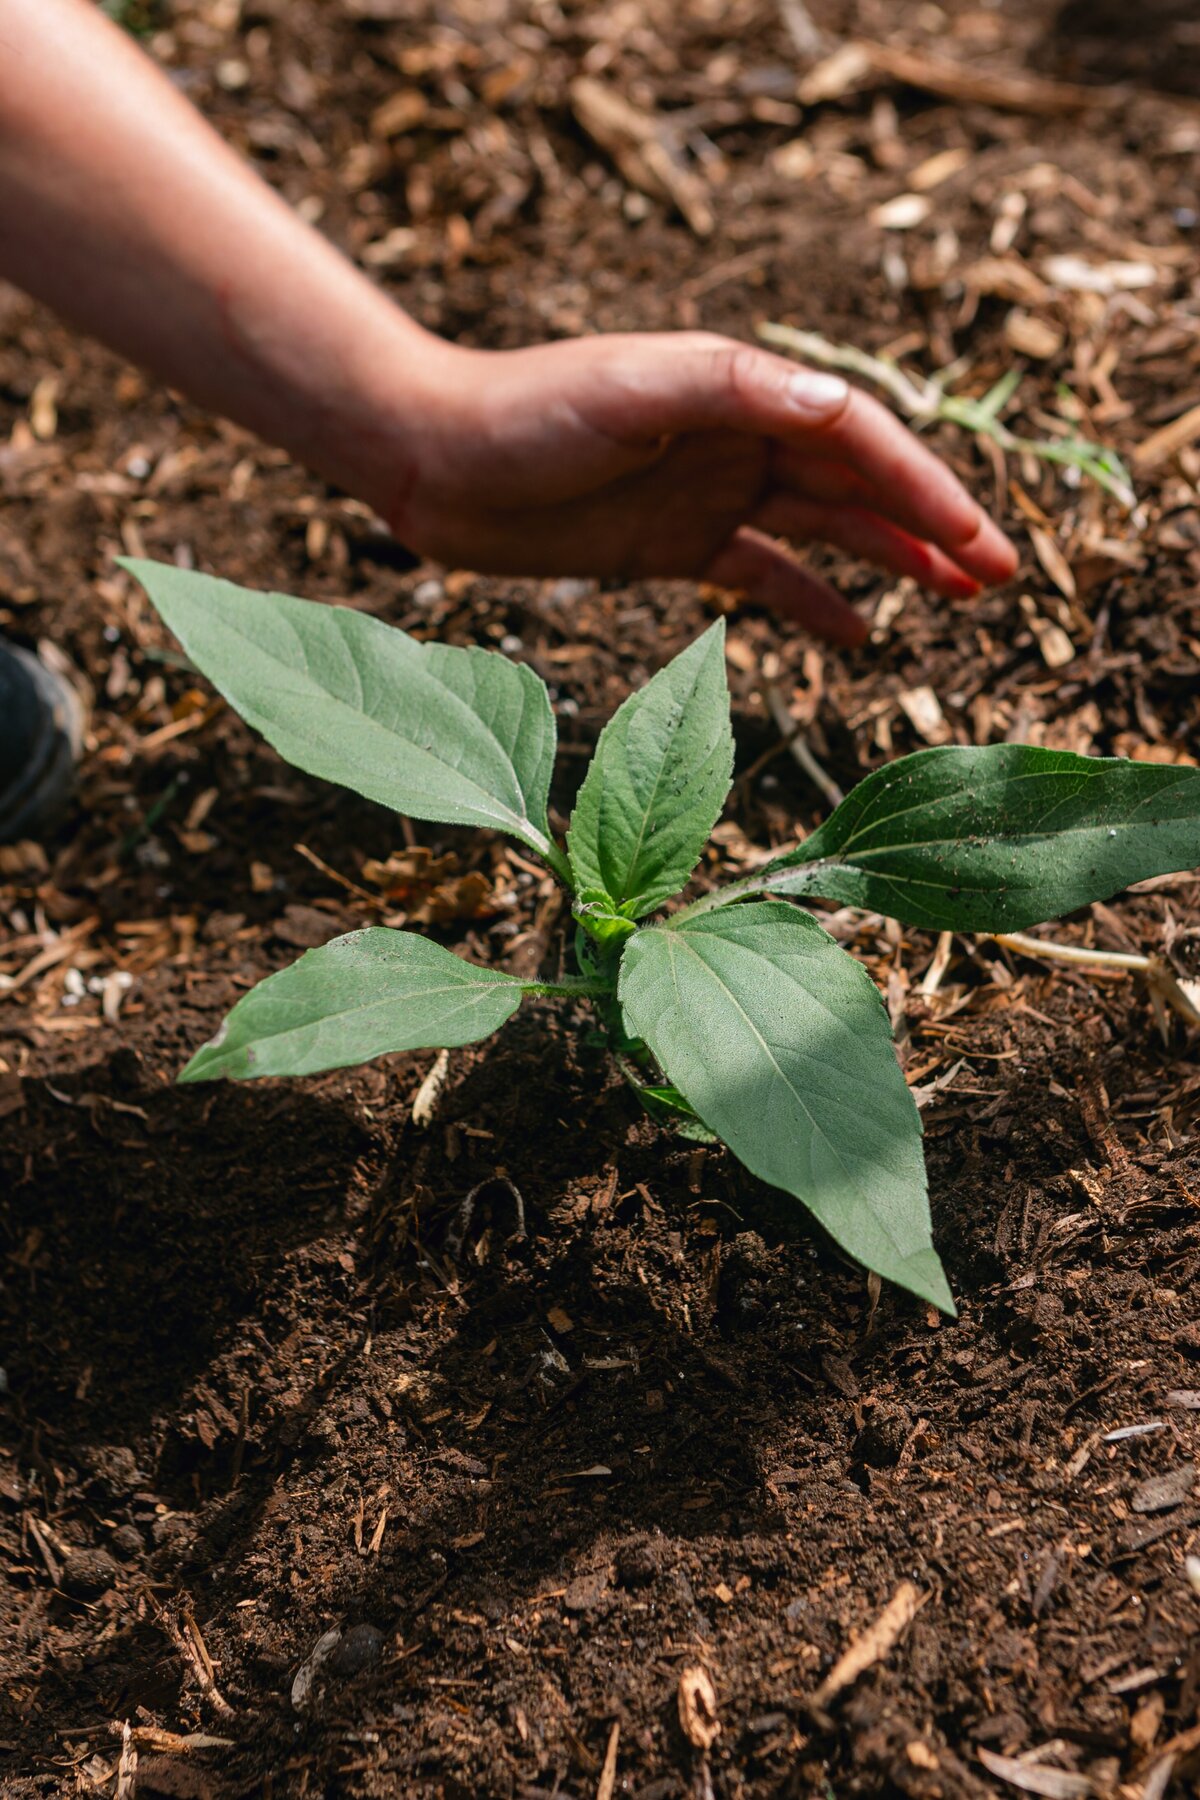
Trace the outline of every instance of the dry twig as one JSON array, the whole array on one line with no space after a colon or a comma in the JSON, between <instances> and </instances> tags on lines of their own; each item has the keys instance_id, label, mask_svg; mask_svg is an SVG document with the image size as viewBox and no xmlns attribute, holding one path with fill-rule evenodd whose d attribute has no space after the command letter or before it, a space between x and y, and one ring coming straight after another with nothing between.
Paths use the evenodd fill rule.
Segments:
<instances>
[{"instance_id":1,"label":"dry twig","mask_svg":"<svg viewBox=\"0 0 1200 1800\"><path fill-rule=\"evenodd\" d=\"M835 1664L813 1695L813 1706L822 1711L840 1693L859 1679L865 1671L888 1656L913 1620L924 1599L913 1583L905 1581L900 1584L892 1598L875 1621L854 1640Z\"/></svg>"}]
</instances>

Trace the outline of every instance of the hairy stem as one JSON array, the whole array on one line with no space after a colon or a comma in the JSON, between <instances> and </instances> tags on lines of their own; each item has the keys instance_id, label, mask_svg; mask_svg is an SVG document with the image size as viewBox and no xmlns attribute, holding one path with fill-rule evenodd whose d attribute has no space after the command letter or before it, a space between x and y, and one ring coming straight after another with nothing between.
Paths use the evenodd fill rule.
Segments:
<instances>
[{"instance_id":1,"label":"hairy stem","mask_svg":"<svg viewBox=\"0 0 1200 1800\"><path fill-rule=\"evenodd\" d=\"M550 837L537 846L538 852L568 892L574 892L574 880L568 859L565 853Z\"/></svg>"},{"instance_id":2,"label":"hairy stem","mask_svg":"<svg viewBox=\"0 0 1200 1800\"><path fill-rule=\"evenodd\" d=\"M523 984L526 993L538 997L584 998L600 1001L612 998L615 994L615 987L602 981L578 977L563 977L553 982L532 981Z\"/></svg>"},{"instance_id":3,"label":"hairy stem","mask_svg":"<svg viewBox=\"0 0 1200 1800\"><path fill-rule=\"evenodd\" d=\"M772 879L769 870L749 874L730 884L709 891L670 917L665 923L673 926L717 908L757 894L769 892L772 886ZM788 870L789 878L797 871L806 867L818 867L815 863L811 865L791 865Z\"/></svg>"}]
</instances>

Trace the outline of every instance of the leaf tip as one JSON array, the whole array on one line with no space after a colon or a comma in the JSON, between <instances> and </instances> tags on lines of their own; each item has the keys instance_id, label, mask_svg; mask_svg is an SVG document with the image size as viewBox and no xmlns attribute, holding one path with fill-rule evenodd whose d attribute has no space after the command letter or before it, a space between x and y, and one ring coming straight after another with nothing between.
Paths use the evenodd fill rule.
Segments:
<instances>
[{"instance_id":1,"label":"leaf tip","mask_svg":"<svg viewBox=\"0 0 1200 1800\"><path fill-rule=\"evenodd\" d=\"M958 1311L940 1258L935 1250L931 1247L917 1253L908 1259L901 1281L910 1291L931 1304L939 1311L954 1321L958 1318Z\"/></svg>"}]
</instances>

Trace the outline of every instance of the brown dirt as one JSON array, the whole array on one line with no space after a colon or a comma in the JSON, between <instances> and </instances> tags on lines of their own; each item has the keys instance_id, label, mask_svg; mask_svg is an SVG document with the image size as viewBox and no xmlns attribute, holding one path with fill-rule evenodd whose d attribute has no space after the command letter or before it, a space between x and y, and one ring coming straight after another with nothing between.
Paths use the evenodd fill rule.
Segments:
<instances>
[{"instance_id":1,"label":"brown dirt","mask_svg":"<svg viewBox=\"0 0 1200 1800\"><path fill-rule=\"evenodd\" d=\"M579 1018L535 1005L490 1044L454 1055L437 1121L422 1135L408 1114L430 1056L302 1083L175 1091L170 1077L246 986L339 928L421 910L421 883L380 906L361 898L364 861L401 848L392 817L285 770L225 710L211 713L113 554L188 556L237 580L353 602L416 630L523 654L552 682L562 715L561 809L611 706L705 622L698 594L491 581L410 568L352 507L5 294L0 352L0 628L62 644L100 695L78 810L51 844L0 863L1 969L25 980L0 1002L0 1229L6 1386L0 1458L0 1786L13 1797L114 1792L122 1723L136 1733L139 1795L216 1796L965 1796L1000 1791L987 1759L1027 1754L1131 1795L1160 1748L1197 1725L1200 1654L1183 1557L1200 1546L1192 1469L1199 1376L1196 1043L1176 1024L1165 1046L1135 985L1016 962L992 945L961 942L937 995L918 992L934 940L846 914L832 921L888 988L908 1077L923 1088L936 1231L963 1313L952 1325L891 1290L878 1299L797 1212L719 1152L679 1146L638 1119ZM1009 365L1014 293L978 264L998 254L1064 344L1022 389L1027 430L1067 383L1092 430L1126 450L1200 398L1200 284L1195 193L1200 116L1179 75L1200 53L1187 6L1100 10L904 8L904 42L971 67L1129 86L1081 115L966 106L883 79L800 111L783 7L487 0L445 9L291 0L145 2L156 54L282 190L355 250L405 224L417 235L387 280L422 319L469 341L500 346L573 329L703 324L747 335L756 317L783 317L933 366L965 354L977 392ZM901 700L929 684L960 742L1014 738L1169 759L1196 749L1200 458L1191 448L1143 475L1138 516L1035 469L1002 469L948 431L937 440L1020 535L1039 509L1075 574L1064 596L1032 551L1011 590L958 608L910 596L858 658L819 653L751 613L730 620L741 775L720 838L726 862L813 823L820 800L779 744L756 688L768 650L815 750L843 784L920 741ZM584 67L662 112L696 107L690 142L718 215L711 241L622 184L570 117L565 84ZM441 941L512 968L552 964L562 945L554 895L502 846L424 827L406 836L486 878L440 895ZM1078 942L1160 949L1168 922L1200 923L1200 885L1181 879L1062 926ZM916 1620L881 1662L820 1708L817 1685L905 1580L920 1593ZM1028 282L1051 253L1152 265L1152 285L1113 297L1040 294ZM923 226L886 236L867 216L938 151L962 150ZM706 1754L680 1728L680 1674L710 1672L722 1731ZM827 36L892 37L899 10L865 0L813 9ZM385 148L368 121L399 86L421 95L425 113ZM300 1712L289 1697L302 1661L328 1630L346 1633ZM1066 631L1078 654L1059 670L1039 654L1047 621ZM888 583L839 567L846 589L877 609ZM202 1691L193 1619L224 1704ZM154 1731L230 1740L187 1753Z\"/></svg>"}]
</instances>

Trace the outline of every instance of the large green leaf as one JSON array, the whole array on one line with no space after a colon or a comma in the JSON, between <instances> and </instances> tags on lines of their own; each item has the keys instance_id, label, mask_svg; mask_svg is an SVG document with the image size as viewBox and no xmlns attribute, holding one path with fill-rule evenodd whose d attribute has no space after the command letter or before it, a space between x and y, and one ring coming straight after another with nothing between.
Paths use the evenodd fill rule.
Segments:
<instances>
[{"instance_id":1,"label":"large green leaf","mask_svg":"<svg viewBox=\"0 0 1200 1800\"><path fill-rule=\"evenodd\" d=\"M679 890L691 875L728 792L734 755L724 661L724 624L720 620L622 704L604 730L576 802L567 842L577 891L603 893L630 918L643 916Z\"/></svg>"},{"instance_id":2,"label":"large green leaf","mask_svg":"<svg viewBox=\"0 0 1200 1800\"><path fill-rule=\"evenodd\" d=\"M350 609L242 589L226 581L152 562L129 559L123 564L137 577L195 665L287 761L415 818L506 830L542 855L562 856L549 841L547 795L555 748L554 718L545 686L533 671L490 651L419 643L398 629Z\"/></svg>"},{"instance_id":3,"label":"large green leaf","mask_svg":"<svg viewBox=\"0 0 1200 1800\"><path fill-rule=\"evenodd\" d=\"M906 756L865 778L806 843L755 875L752 886L761 890L824 897L889 914L916 926L983 932L1017 930L1109 896L1138 879L1200 865L1200 770L1088 757L1030 746L999 745L981 748L936 748Z\"/></svg>"},{"instance_id":4,"label":"large green leaf","mask_svg":"<svg viewBox=\"0 0 1200 1800\"><path fill-rule=\"evenodd\" d=\"M295 964L261 982L234 1007L215 1038L197 1052L179 1078L183 1081L305 1074L363 1062L380 1055L423 1048L459 1046L488 1036L507 1020L521 1003L525 984L507 974L473 966L419 935L375 926L351 933L304 954Z\"/></svg>"},{"instance_id":5,"label":"large green leaf","mask_svg":"<svg viewBox=\"0 0 1200 1800\"><path fill-rule=\"evenodd\" d=\"M882 1000L868 974L807 915L787 903L764 901L715 911L637 933L624 952L619 993L627 1020L701 1119L757 1176L799 1197L843 1247L865 1265L950 1312L954 1308L941 1264L932 1246L919 1115L899 1069Z\"/></svg>"}]
</instances>

